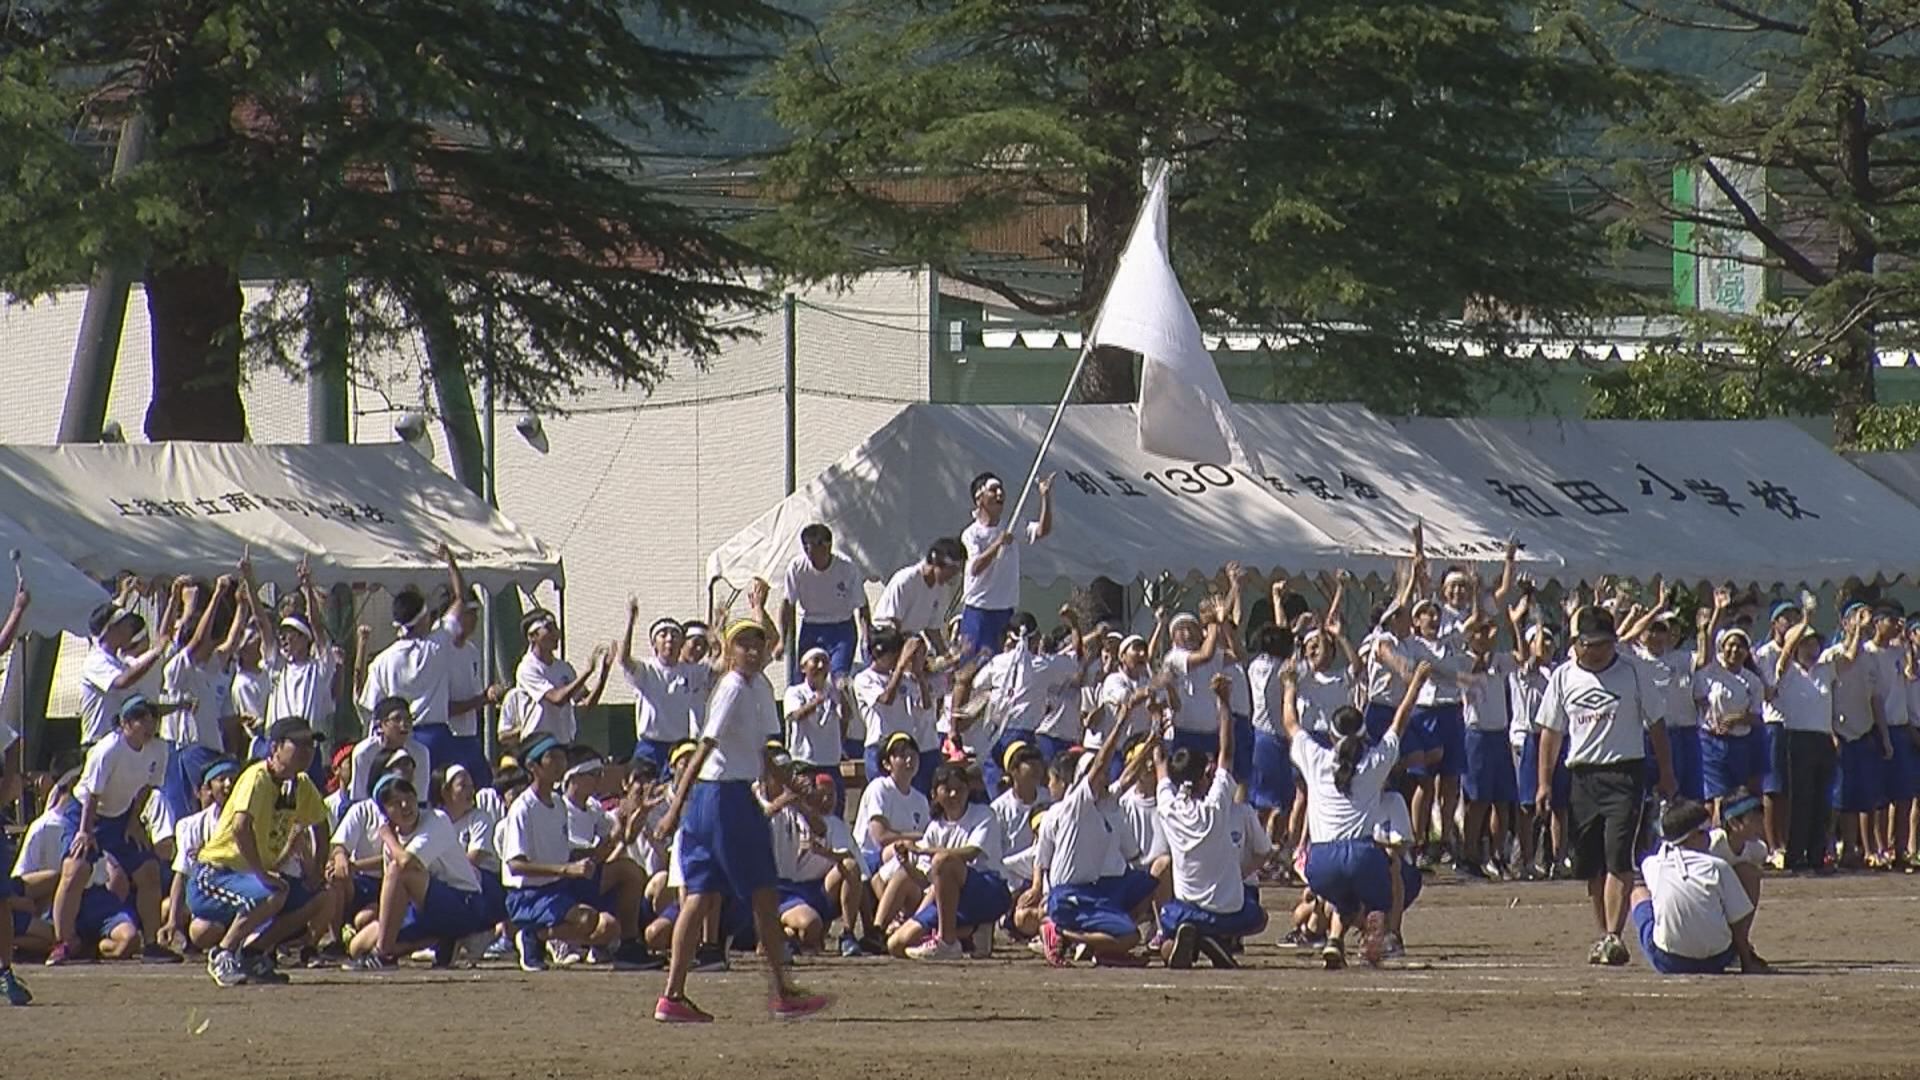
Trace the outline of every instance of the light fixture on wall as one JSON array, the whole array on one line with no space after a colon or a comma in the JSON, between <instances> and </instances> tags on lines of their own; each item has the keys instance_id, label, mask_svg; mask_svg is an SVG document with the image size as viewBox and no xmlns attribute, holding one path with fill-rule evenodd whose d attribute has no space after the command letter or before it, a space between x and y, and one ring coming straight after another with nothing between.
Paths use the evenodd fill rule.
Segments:
<instances>
[{"instance_id":1,"label":"light fixture on wall","mask_svg":"<svg viewBox=\"0 0 1920 1080\"><path fill-rule=\"evenodd\" d=\"M529 413L521 417L515 424L516 430L527 443L540 453L544 454L549 451L550 445L540 417L536 414Z\"/></svg>"},{"instance_id":2,"label":"light fixture on wall","mask_svg":"<svg viewBox=\"0 0 1920 1080\"><path fill-rule=\"evenodd\" d=\"M116 420L107 420L103 425L100 432L99 442L105 444L124 444L127 440L121 424Z\"/></svg>"},{"instance_id":3,"label":"light fixture on wall","mask_svg":"<svg viewBox=\"0 0 1920 1080\"><path fill-rule=\"evenodd\" d=\"M433 445L426 419L421 413L410 411L399 414L393 425L393 430L400 439L417 452L431 459L433 455Z\"/></svg>"}]
</instances>

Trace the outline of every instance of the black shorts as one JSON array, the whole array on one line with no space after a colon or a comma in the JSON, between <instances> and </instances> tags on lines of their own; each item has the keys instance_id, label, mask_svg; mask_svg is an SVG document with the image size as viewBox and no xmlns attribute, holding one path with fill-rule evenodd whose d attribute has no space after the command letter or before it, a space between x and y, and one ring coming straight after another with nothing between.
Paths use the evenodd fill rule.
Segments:
<instances>
[{"instance_id":1,"label":"black shorts","mask_svg":"<svg viewBox=\"0 0 1920 1080\"><path fill-rule=\"evenodd\" d=\"M1619 875L1632 875L1643 815L1645 766L1641 759L1604 765L1572 765L1569 825L1574 877L1588 881L1604 872Z\"/></svg>"}]
</instances>

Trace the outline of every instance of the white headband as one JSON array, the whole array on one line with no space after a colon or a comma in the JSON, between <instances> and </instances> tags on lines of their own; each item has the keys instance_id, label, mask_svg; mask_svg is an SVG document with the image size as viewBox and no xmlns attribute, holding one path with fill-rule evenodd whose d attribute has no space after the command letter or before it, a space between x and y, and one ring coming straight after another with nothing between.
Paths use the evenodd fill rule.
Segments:
<instances>
[{"instance_id":1,"label":"white headband","mask_svg":"<svg viewBox=\"0 0 1920 1080\"><path fill-rule=\"evenodd\" d=\"M563 776L563 782L570 782L571 780L586 774L598 772L604 765L604 760L596 756L587 759L569 768Z\"/></svg>"}]
</instances>

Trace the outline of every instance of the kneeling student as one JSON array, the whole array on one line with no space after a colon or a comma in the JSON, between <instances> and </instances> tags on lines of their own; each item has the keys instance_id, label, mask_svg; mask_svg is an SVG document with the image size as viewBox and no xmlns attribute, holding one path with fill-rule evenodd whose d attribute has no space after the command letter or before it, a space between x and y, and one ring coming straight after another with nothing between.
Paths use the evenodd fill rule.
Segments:
<instances>
[{"instance_id":1,"label":"kneeling student","mask_svg":"<svg viewBox=\"0 0 1920 1080\"><path fill-rule=\"evenodd\" d=\"M1658 850L1640 864L1646 885L1633 890L1631 916L1649 965L1662 974L1720 974L1738 960L1743 973L1765 973L1769 967L1754 954L1748 936L1754 908L1733 869L1726 861L1711 854L1706 831L1709 810L1701 803L1685 800L1670 805L1660 817L1664 839Z\"/></svg>"},{"instance_id":2,"label":"kneeling student","mask_svg":"<svg viewBox=\"0 0 1920 1080\"><path fill-rule=\"evenodd\" d=\"M349 945L350 966L364 971L392 968L407 947L423 943L436 950L436 967L461 939L485 937L469 944L477 952L491 939L490 923L478 875L449 819L433 810L422 811L412 782L390 773L375 783L371 799L379 808L383 819L377 833L385 859L375 920L360 928Z\"/></svg>"},{"instance_id":3,"label":"kneeling student","mask_svg":"<svg viewBox=\"0 0 1920 1080\"><path fill-rule=\"evenodd\" d=\"M566 804L553 790L568 767L567 749L557 740L542 734L528 746L522 760L534 782L511 803L496 833L506 893L506 906L522 971L544 971L548 967L546 953L549 942L605 948L619 940L619 921L580 901L581 883L592 879L596 868L589 859L572 860Z\"/></svg>"},{"instance_id":4,"label":"kneeling student","mask_svg":"<svg viewBox=\"0 0 1920 1080\"><path fill-rule=\"evenodd\" d=\"M931 858L925 871L931 900L896 930L887 942L894 956L925 960L958 960L965 954L960 941L966 934L975 959L985 959L991 954L994 925L1011 909L1011 896L1005 879L1004 844L1000 822L989 806L970 802L971 783L966 765L948 761L936 768L931 789L941 817L927 828L915 851Z\"/></svg>"},{"instance_id":5,"label":"kneeling student","mask_svg":"<svg viewBox=\"0 0 1920 1080\"><path fill-rule=\"evenodd\" d=\"M1177 749L1169 760L1162 743L1153 744L1159 780L1155 802L1170 850L1174 897L1161 908L1160 929L1165 938L1163 957L1170 969L1190 968L1197 952L1204 952L1215 968L1237 967L1227 950L1228 941L1260 932L1266 926L1266 912L1243 885L1242 852L1244 819L1234 801L1236 782L1231 770L1235 742L1234 721L1230 711L1231 680L1222 673L1212 677L1219 722L1216 765L1209 780L1207 754L1191 746Z\"/></svg>"}]
</instances>

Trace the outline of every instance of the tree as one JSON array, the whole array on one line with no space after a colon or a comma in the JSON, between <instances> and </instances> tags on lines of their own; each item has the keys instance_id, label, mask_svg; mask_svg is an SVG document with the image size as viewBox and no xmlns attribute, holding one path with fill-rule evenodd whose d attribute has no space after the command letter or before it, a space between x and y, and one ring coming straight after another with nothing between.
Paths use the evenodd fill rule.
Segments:
<instances>
[{"instance_id":1,"label":"tree","mask_svg":"<svg viewBox=\"0 0 1920 1080\"><path fill-rule=\"evenodd\" d=\"M1617 0L1632 32L1657 33L1670 43L1667 55L1716 54L1748 80L1737 89L1669 68L1640 66L1616 55L1594 23L1574 18L1568 24L1609 73L1619 78L1631 117L1615 130L1613 144L1625 150L1605 185L1626 213L1619 228L1651 234L1677 223L1686 249L1685 230L1731 237L1714 252L1720 265L1757 267L1778 282L1779 304L1768 318L1793 332L1752 362L1784 365L1792 376L1825 386L1831 401L1806 403L1833 414L1837 441L1852 445L1876 399L1874 377L1878 347L1919 317L1920 192L1920 7L1911 0Z\"/></svg>"},{"instance_id":2,"label":"tree","mask_svg":"<svg viewBox=\"0 0 1920 1080\"><path fill-rule=\"evenodd\" d=\"M150 438L239 439L247 434L238 392L242 355L303 370L329 332L358 352L424 333L436 370L459 364L466 379L490 377L499 396L530 408L556 407L588 377L650 385L663 374L658 354L674 349L705 357L725 338L708 313L760 299L738 280L747 250L647 186L637 152L608 134L608 126L694 126L693 104L741 72L754 55L728 43L784 26L784 14L761 0L584 0L559 6L528 0L214 0L153 5L101 0L10 5L0 43L0 292L30 299L83 281L102 260L140 267L154 327L154 399L146 423ZM132 117L150 132L143 161L110 179L92 138ZM242 314L241 275L273 279L270 301Z\"/></svg>"},{"instance_id":3,"label":"tree","mask_svg":"<svg viewBox=\"0 0 1920 1080\"><path fill-rule=\"evenodd\" d=\"M1381 0L1083 0L1038 5L1014 0L856 0L779 63L768 85L777 115L797 136L766 168L769 193L781 208L757 224L756 238L804 279L834 278L882 265L929 264L946 277L988 290L1025 313L1091 320L1139 205L1143 164L1158 157L1177 163L1173 247L1183 281L1204 321L1291 329L1308 358L1295 388L1309 396L1357 397L1384 408L1467 408L1477 363L1439 342L1469 336L1501 342L1519 317L1561 321L1594 310L1608 294L1595 275L1604 251L1599 231L1543 186L1569 126L1608 104L1609 85L1584 64L1534 51L1511 6L1499 0L1385 2ZM1043 237L1048 251L1078 274L1065 295L1041 295L982 264L983 232L1060 206L1083 212ZM1128 356L1095 355L1078 390L1086 400L1126 400L1134 394Z\"/></svg>"}]
</instances>

